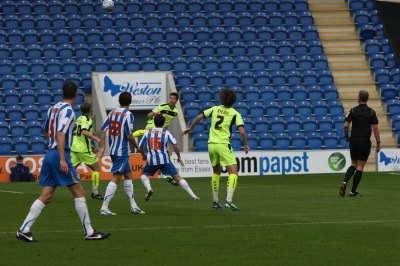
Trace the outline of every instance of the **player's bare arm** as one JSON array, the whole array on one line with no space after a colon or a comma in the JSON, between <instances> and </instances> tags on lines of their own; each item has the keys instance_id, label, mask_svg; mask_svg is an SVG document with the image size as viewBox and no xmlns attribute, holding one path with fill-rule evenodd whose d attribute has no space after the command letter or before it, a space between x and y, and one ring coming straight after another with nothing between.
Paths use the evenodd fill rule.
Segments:
<instances>
[{"instance_id":1,"label":"player's bare arm","mask_svg":"<svg viewBox=\"0 0 400 266\"><path fill-rule=\"evenodd\" d=\"M101 158L104 154L104 148L105 144L106 132L102 130L100 132L100 140L99 149L96 155L97 158Z\"/></svg>"},{"instance_id":2,"label":"player's bare arm","mask_svg":"<svg viewBox=\"0 0 400 266\"><path fill-rule=\"evenodd\" d=\"M68 173L68 165L65 158L65 133L61 131L58 131L56 136L57 140L57 146L59 154L60 160L60 170L65 173Z\"/></svg>"},{"instance_id":3,"label":"player's bare arm","mask_svg":"<svg viewBox=\"0 0 400 266\"><path fill-rule=\"evenodd\" d=\"M379 152L381 150L381 146L380 135L379 129L377 124L373 124L372 127L376 141L376 152Z\"/></svg>"},{"instance_id":4,"label":"player's bare arm","mask_svg":"<svg viewBox=\"0 0 400 266\"><path fill-rule=\"evenodd\" d=\"M183 161L181 157L179 148L177 144L174 144L172 145L175 153L176 153L177 157L178 160L181 165L181 166L185 166L184 165Z\"/></svg>"},{"instance_id":5,"label":"player's bare arm","mask_svg":"<svg viewBox=\"0 0 400 266\"><path fill-rule=\"evenodd\" d=\"M348 136L349 127L350 123L347 121L345 121L344 126L344 133L346 142L349 142L349 134Z\"/></svg>"},{"instance_id":6,"label":"player's bare arm","mask_svg":"<svg viewBox=\"0 0 400 266\"><path fill-rule=\"evenodd\" d=\"M244 144L244 150L246 155L250 150L250 148L248 144L247 137L244 127L245 126L239 126L238 129Z\"/></svg>"},{"instance_id":7,"label":"player's bare arm","mask_svg":"<svg viewBox=\"0 0 400 266\"><path fill-rule=\"evenodd\" d=\"M100 139L89 132L88 130L84 129L83 131L82 129L82 134L86 137L91 139L97 142L98 143L100 143Z\"/></svg>"},{"instance_id":8,"label":"player's bare arm","mask_svg":"<svg viewBox=\"0 0 400 266\"><path fill-rule=\"evenodd\" d=\"M188 128L182 132L182 135L185 135L191 132L193 128L198 122L204 118L204 115L203 114L199 114L194 120Z\"/></svg>"}]
</instances>

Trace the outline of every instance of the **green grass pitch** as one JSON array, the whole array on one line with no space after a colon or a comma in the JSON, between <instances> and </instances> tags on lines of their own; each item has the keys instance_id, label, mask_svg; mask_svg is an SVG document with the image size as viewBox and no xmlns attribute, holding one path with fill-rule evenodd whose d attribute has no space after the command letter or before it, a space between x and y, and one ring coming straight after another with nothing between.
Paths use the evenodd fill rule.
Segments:
<instances>
[{"instance_id":1,"label":"green grass pitch","mask_svg":"<svg viewBox=\"0 0 400 266\"><path fill-rule=\"evenodd\" d=\"M123 192L123 183L119 187L110 207L118 216L103 216L98 213L102 201L87 199L93 226L98 230L105 230L113 233L109 239L102 241L84 241L82 232L71 195L66 188L58 188L52 203L46 207L32 229L39 243L26 243L15 239L15 232L23 221L32 203L39 194L40 188L37 184L17 183L0 183L0 265L203 265L400 265L400 210L399 175L370 173L365 173L358 190L364 195L358 198L339 197L338 190L343 174L240 177L234 199L242 211L236 212L227 209L217 210L211 208L210 178L186 179L201 200L193 202L181 188L172 186L163 180L152 180L154 195L148 203L143 200L145 190L140 180L134 180L136 199L139 205L148 214L136 215L130 213L128 201ZM226 177L221 179L220 200L225 198ZM109 181L101 181L101 187L103 192ZM89 194L90 182L83 182Z\"/></svg>"}]
</instances>

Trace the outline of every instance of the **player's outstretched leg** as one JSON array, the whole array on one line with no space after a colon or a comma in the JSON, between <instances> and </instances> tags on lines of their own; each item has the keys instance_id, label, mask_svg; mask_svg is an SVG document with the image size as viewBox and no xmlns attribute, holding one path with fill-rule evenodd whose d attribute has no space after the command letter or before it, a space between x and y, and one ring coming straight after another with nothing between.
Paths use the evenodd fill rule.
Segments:
<instances>
[{"instance_id":1,"label":"player's outstretched leg","mask_svg":"<svg viewBox=\"0 0 400 266\"><path fill-rule=\"evenodd\" d=\"M129 200L131 208L131 212L135 214L145 214L145 212L139 208L134 199L134 190L133 183L131 179L127 180L124 180L124 189L125 193Z\"/></svg>"},{"instance_id":2,"label":"player's outstretched leg","mask_svg":"<svg viewBox=\"0 0 400 266\"><path fill-rule=\"evenodd\" d=\"M194 193L185 179L184 180L183 178L179 180L178 183L182 188L183 189L190 195L193 201L201 200L200 199L200 198L194 194Z\"/></svg>"},{"instance_id":3,"label":"player's outstretched leg","mask_svg":"<svg viewBox=\"0 0 400 266\"><path fill-rule=\"evenodd\" d=\"M212 194L213 199L213 203L212 207L216 209L221 209L222 207L219 203L219 190L220 178L220 174L215 174L215 172L212 176L211 180Z\"/></svg>"},{"instance_id":4,"label":"player's outstretched leg","mask_svg":"<svg viewBox=\"0 0 400 266\"><path fill-rule=\"evenodd\" d=\"M110 211L109 208L109 204L114 195L117 188L117 184L111 181L110 181L106 189L106 191L102 206L100 210L100 214L105 215L116 215L116 214Z\"/></svg>"},{"instance_id":5,"label":"player's outstretched leg","mask_svg":"<svg viewBox=\"0 0 400 266\"><path fill-rule=\"evenodd\" d=\"M153 190L150 184L150 180L148 176L143 174L141 177L141 180L147 191L146 196L145 194L144 200L147 201L149 200L153 193Z\"/></svg>"},{"instance_id":6,"label":"player's outstretched leg","mask_svg":"<svg viewBox=\"0 0 400 266\"><path fill-rule=\"evenodd\" d=\"M237 180L238 178L237 174L230 174L228 178L227 189L227 194L225 206L227 208L233 209L231 210L236 211L240 211L240 207L239 209L232 201L234 192L237 184Z\"/></svg>"}]
</instances>

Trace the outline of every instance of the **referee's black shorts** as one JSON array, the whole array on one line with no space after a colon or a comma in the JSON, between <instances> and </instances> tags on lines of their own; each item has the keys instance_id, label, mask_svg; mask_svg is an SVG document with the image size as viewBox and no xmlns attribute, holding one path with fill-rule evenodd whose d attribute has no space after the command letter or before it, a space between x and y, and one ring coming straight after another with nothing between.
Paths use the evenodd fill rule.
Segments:
<instances>
[{"instance_id":1,"label":"referee's black shorts","mask_svg":"<svg viewBox=\"0 0 400 266\"><path fill-rule=\"evenodd\" d=\"M371 142L370 138L362 137L351 137L349 142L350 154L352 160L368 161L367 160L371 151Z\"/></svg>"}]
</instances>

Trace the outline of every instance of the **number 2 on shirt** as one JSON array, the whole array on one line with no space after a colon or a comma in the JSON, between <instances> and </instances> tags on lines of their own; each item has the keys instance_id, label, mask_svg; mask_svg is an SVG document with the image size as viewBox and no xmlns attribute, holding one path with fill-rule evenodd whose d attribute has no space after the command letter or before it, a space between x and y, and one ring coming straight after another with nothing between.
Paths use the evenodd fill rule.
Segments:
<instances>
[{"instance_id":1,"label":"number 2 on shirt","mask_svg":"<svg viewBox=\"0 0 400 266\"><path fill-rule=\"evenodd\" d=\"M110 121L110 130L109 134L113 136L119 136L120 134L121 126L121 122L119 121Z\"/></svg>"}]
</instances>

